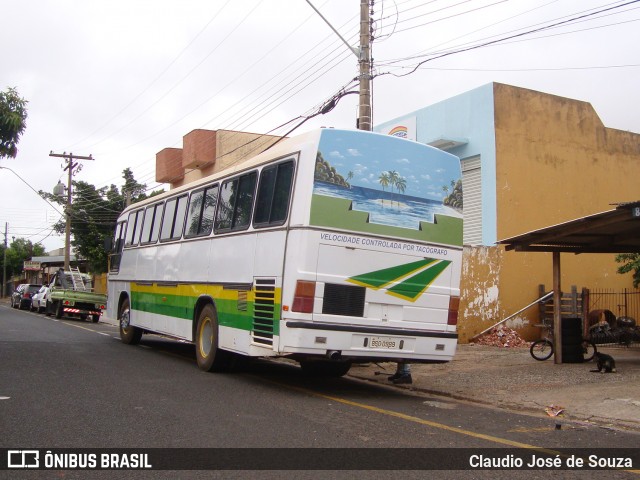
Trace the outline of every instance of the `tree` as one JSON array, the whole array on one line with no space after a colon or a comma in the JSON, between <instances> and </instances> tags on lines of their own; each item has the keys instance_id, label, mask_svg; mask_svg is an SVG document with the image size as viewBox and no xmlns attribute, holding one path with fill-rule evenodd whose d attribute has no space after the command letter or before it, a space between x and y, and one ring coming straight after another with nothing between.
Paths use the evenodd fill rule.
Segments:
<instances>
[{"instance_id":1,"label":"tree","mask_svg":"<svg viewBox=\"0 0 640 480\"><path fill-rule=\"evenodd\" d=\"M125 179L125 183L122 187L122 193L125 199L126 205L142 200L147 198L146 191L146 184L141 184L134 179L133 173L130 168L126 168L123 172L123 178Z\"/></svg>"},{"instance_id":2,"label":"tree","mask_svg":"<svg viewBox=\"0 0 640 480\"><path fill-rule=\"evenodd\" d=\"M34 244L29 240L22 238L18 238L13 240L6 250L6 265L7 279L22 273L25 260L29 260L35 256L42 256L46 255L43 245L38 243ZM4 268L5 250L4 244L0 244L0 275Z\"/></svg>"},{"instance_id":3,"label":"tree","mask_svg":"<svg viewBox=\"0 0 640 480\"><path fill-rule=\"evenodd\" d=\"M121 193L115 185L99 188L84 181L73 181L71 213L71 227L72 239L71 243L77 254L88 262L88 271L98 274L106 272L108 265L108 254L104 246L107 239L112 237L118 217L127 204L132 201L139 201L147 198L146 191L146 185L138 183L134 178L131 170L128 168L123 171L124 184ZM46 192L40 191L40 195L49 200L66 207L66 199L57 197ZM64 232L66 219L62 218L54 227L59 234ZM150 196L162 193L161 190L153 192Z\"/></svg>"},{"instance_id":4,"label":"tree","mask_svg":"<svg viewBox=\"0 0 640 480\"><path fill-rule=\"evenodd\" d=\"M626 253L624 254L618 254L615 258L616 262L624 264L617 268L617 273L623 274L633 272L633 286L637 288L640 284L640 253Z\"/></svg>"},{"instance_id":5,"label":"tree","mask_svg":"<svg viewBox=\"0 0 640 480\"><path fill-rule=\"evenodd\" d=\"M26 127L26 122L27 114L26 105L28 102L19 96L16 88L9 88L4 92L0 92L0 158L15 158L17 154L17 144Z\"/></svg>"}]
</instances>

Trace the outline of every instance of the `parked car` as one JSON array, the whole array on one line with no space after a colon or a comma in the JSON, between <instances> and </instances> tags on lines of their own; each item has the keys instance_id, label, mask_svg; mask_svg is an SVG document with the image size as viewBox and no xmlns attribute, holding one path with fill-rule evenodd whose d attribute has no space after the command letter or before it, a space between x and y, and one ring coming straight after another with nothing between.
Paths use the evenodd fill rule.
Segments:
<instances>
[{"instance_id":1,"label":"parked car","mask_svg":"<svg viewBox=\"0 0 640 480\"><path fill-rule=\"evenodd\" d=\"M26 309L30 309L32 301L32 296L39 291L42 285L38 284L20 284L17 288L13 293L11 299L11 305L13 308Z\"/></svg>"},{"instance_id":2,"label":"parked car","mask_svg":"<svg viewBox=\"0 0 640 480\"><path fill-rule=\"evenodd\" d=\"M49 286L43 285L38 292L33 295L32 300L31 307L31 311L36 311L39 313L44 313L46 306L46 296L49 290Z\"/></svg>"}]
</instances>

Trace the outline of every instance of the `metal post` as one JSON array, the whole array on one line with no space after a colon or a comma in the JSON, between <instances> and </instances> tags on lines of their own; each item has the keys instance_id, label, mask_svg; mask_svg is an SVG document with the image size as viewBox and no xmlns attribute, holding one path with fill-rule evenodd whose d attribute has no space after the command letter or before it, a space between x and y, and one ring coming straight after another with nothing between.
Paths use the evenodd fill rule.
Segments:
<instances>
[{"instance_id":1,"label":"metal post","mask_svg":"<svg viewBox=\"0 0 640 480\"><path fill-rule=\"evenodd\" d=\"M554 348L554 364L561 364L562 360L561 315L561 302L562 300L561 283L560 252L555 251L552 253L553 257L553 293L554 309L553 313L554 323L554 336L553 340Z\"/></svg>"},{"instance_id":2,"label":"metal post","mask_svg":"<svg viewBox=\"0 0 640 480\"><path fill-rule=\"evenodd\" d=\"M6 296L6 285L7 283L6 278L6 266L7 250L8 246L7 244L8 228L8 224L9 223L5 222L4 250L3 269L3 276L2 297L5 298Z\"/></svg>"}]
</instances>

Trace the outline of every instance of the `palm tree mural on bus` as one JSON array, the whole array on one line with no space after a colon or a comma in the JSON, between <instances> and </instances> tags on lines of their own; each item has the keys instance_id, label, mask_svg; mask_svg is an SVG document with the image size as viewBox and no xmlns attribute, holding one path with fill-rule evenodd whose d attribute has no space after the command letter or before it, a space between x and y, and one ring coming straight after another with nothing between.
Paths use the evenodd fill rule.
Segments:
<instances>
[{"instance_id":1,"label":"palm tree mural on bus","mask_svg":"<svg viewBox=\"0 0 640 480\"><path fill-rule=\"evenodd\" d=\"M463 200L462 183L461 179L456 180L451 180L450 184L451 192L449 195L449 186L442 186L443 190L445 193L445 197L443 200L443 205L451 207L458 211L462 212L463 206Z\"/></svg>"},{"instance_id":2,"label":"palm tree mural on bus","mask_svg":"<svg viewBox=\"0 0 640 480\"><path fill-rule=\"evenodd\" d=\"M386 187L390 187L391 191L391 203L393 206L394 197L393 193L394 187L399 193L404 194L407 186L407 180L403 177L401 177L397 171L393 170L381 173L378 180L384 191ZM400 204L400 200L396 197L396 202L399 207ZM382 202L384 205L384 198Z\"/></svg>"},{"instance_id":3,"label":"palm tree mural on bus","mask_svg":"<svg viewBox=\"0 0 640 480\"><path fill-rule=\"evenodd\" d=\"M399 177L395 183L396 188L400 194L404 194L405 191L407 186L407 182L405 178L401 177Z\"/></svg>"},{"instance_id":4,"label":"palm tree mural on bus","mask_svg":"<svg viewBox=\"0 0 640 480\"><path fill-rule=\"evenodd\" d=\"M382 172L379 177L378 181L382 187L383 191L385 191L386 187L388 187L390 183L390 178L388 174L388 172ZM382 204L384 205L384 197L382 200Z\"/></svg>"},{"instance_id":5,"label":"palm tree mural on bus","mask_svg":"<svg viewBox=\"0 0 640 480\"><path fill-rule=\"evenodd\" d=\"M425 149L423 145L402 140L389 141L387 137L374 135L363 139L358 137L354 132L325 130L316 153L313 191L315 208L314 213L323 224L331 224L330 217L348 223L364 217L367 224L406 228L425 233L424 222L435 223L435 214L460 219L460 214L452 204L444 204L443 199L449 195L452 187L447 186L447 193L441 191L441 186L459 178L460 172L458 160L437 150ZM330 199L344 199L343 204ZM444 228L444 221L439 225Z\"/></svg>"}]
</instances>

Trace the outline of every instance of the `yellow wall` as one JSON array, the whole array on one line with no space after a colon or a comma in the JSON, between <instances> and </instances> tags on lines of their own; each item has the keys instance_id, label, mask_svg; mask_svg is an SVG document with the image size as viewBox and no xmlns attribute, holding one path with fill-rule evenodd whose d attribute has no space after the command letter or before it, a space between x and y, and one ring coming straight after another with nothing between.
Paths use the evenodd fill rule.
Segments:
<instances>
[{"instance_id":1,"label":"yellow wall","mask_svg":"<svg viewBox=\"0 0 640 480\"><path fill-rule=\"evenodd\" d=\"M99 275L95 275L93 278L93 284L94 290L96 293L107 294L107 273L104 273Z\"/></svg>"},{"instance_id":2,"label":"yellow wall","mask_svg":"<svg viewBox=\"0 0 640 480\"><path fill-rule=\"evenodd\" d=\"M494 84L496 161L497 239L503 239L584 216L613 209L612 203L630 202L640 200L640 135L607 128L603 125L592 106L588 103L501 84ZM462 288L462 311L459 325L460 341L465 342L484 329L514 313L538 298L538 284L544 284L550 291L552 283L552 261L550 253L505 252L502 246L490 247L473 247L465 249ZM633 288L631 274L623 275L615 273L618 266L612 254L561 254L561 283L563 291L568 292L573 284L580 288ZM537 329L527 328L528 322L536 323L538 310L535 306L506 323L529 339L538 335Z\"/></svg>"}]
</instances>

